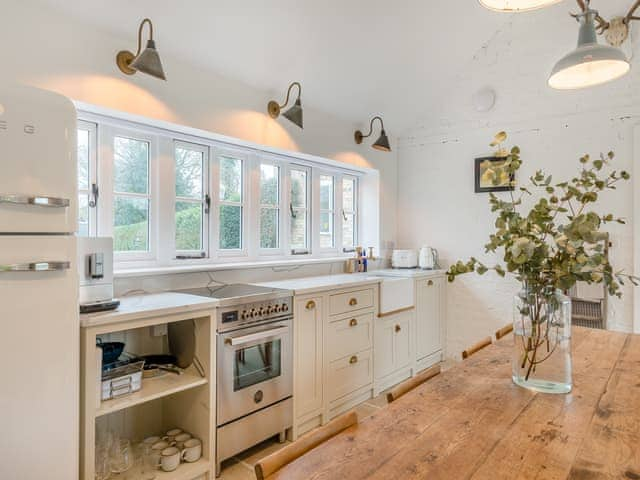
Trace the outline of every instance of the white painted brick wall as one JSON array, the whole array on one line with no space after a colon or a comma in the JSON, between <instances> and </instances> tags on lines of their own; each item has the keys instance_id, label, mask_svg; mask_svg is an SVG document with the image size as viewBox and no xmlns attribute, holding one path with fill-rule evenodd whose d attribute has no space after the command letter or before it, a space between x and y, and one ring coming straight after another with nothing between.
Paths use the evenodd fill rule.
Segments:
<instances>
[{"instance_id":1,"label":"white painted brick wall","mask_svg":"<svg viewBox=\"0 0 640 480\"><path fill-rule=\"evenodd\" d=\"M451 94L429 112L427 118L400 140L398 182L398 243L400 247L417 247L426 243L439 249L444 264L473 255L493 263L484 253L484 245L493 229L494 216L490 212L487 194L474 194L473 158L493 153L488 144L496 131L505 130L510 134L509 144L520 144L524 163L520 177L521 182L539 168L545 169L559 181L576 173L579 157L586 152L594 155L611 150L616 151L615 167L633 172L633 129L640 121L639 75L636 60L631 74L624 79L604 86L578 92L556 92L546 86L547 75L555 61L576 45L577 26L569 17L535 13L528 15L514 15L469 62L461 64L460 72L451 86ZM447 309L448 355L456 355L467 346L511 321L512 297L520 288L516 282L502 279L491 273L483 277L471 275L460 278L447 289ZM631 182L603 196L600 208L629 219L628 226L611 225L613 246L611 259L615 267L633 272L632 206ZM630 331L632 327L632 289L626 286L622 300L612 299L609 303L610 328ZM476 112L471 104L471 95L478 89L487 85L496 89L498 100L494 110L486 115ZM637 41L635 37L624 47L630 55ZM617 12L606 10L607 15Z\"/></svg>"}]
</instances>

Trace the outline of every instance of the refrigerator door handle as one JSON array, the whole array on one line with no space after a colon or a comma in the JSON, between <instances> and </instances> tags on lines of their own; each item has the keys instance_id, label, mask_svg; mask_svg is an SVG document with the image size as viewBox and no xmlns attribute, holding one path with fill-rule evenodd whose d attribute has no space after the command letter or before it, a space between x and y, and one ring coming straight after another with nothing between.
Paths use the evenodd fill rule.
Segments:
<instances>
[{"instance_id":1,"label":"refrigerator door handle","mask_svg":"<svg viewBox=\"0 0 640 480\"><path fill-rule=\"evenodd\" d=\"M42 262L34 262L14 264L0 264L0 273L13 272L52 272L68 270L70 269L71 263L67 261L62 262L48 261Z\"/></svg>"},{"instance_id":2,"label":"refrigerator door handle","mask_svg":"<svg viewBox=\"0 0 640 480\"><path fill-rule=\"evenodd\" d=\"M50 197L44 196L34 196L12 195L0 194L0 203L5 203L23 205L30 205L46 207L61 208L67 208L70 204L70 200L65 198Z\"/></svg>"}]
</instances>

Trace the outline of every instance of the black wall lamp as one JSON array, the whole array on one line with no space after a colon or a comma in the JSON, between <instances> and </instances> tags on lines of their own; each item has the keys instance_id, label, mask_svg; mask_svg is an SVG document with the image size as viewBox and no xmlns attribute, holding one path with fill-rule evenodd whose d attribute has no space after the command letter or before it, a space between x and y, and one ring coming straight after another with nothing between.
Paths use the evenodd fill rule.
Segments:
<instances>
[{"instance_id":1,"label":"black wall lamp","mask_svg":"<svg viewBox=\"0 0 640 480\"><path fill-rule=\"evenodd\" d=\"M369 133L365 135L359 130L356 131L354 135L355 141L358 144L362 144L363 140L371 136L373 132L373 124L375 120L379 120L381 127L381 132L380 136L372 146L374 149L386 152L390 152L391 150L390 143L385 131L383 121L380 116L376 116L371 120Z\"/></svg>"},{"instance_id":2,"label":"black wall lamp","mask_svg":"<svg viewBox=\"0 0 640 480\"><path fill-rule=\"evenodd\" d=\"M282 114L287 119L302 129L303 129L303 111L301 101L301 86L299 82L293 82L289 87L287 92L286 99L283 105L281 105L276 101L273 100L268 103L268 112L271 117L275 119L279 117L282 109L289 103L291 91L295 85L298 89L298 96L293 106Z\"/></svg>"},{"instance_id":3,"label":"black wall lamp","mask_svg":"<svg viewBox=\"0 0 640 480\"><path fill-rule=\"evenodd\" d=\"M137 51L134 55L132 52L125 50L118 52L116 59L117 65L122 72L128 75L132 75L139 71L160 79L166 80L165 74L153 38L153 25L150 19L146 18L141 22L138 31L138 40ZM142 31L145 24L149 24L149 38L146 45L146 49L142 50Z\"/></svg>"}]
</instances>

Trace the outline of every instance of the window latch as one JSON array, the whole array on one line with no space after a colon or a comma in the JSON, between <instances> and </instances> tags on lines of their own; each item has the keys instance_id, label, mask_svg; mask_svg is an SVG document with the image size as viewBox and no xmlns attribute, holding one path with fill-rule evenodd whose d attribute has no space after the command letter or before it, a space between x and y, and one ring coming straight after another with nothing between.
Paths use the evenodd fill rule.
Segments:
<instances>
[{"instance_id":1,"label":"window latch","mask_svg":"<svg viewBox=\"0 0 640 480\"><path fill-rule=\"evenodd\" d=\"M206 215L210 213L211 203L211 199L210 195L206 194L204 199L205 209L204 211Z\"/></svg>"},{"instance_id":2,"label":"window latch","mask_svg":"<svg viewBox=\"0 0 640 480\"><path fill-rule=\"evenodd\" d=\"M99 188L97 184L93 183L91 187L91 198L89 201L89 207L94 208L98 205L97 204L99 196Z\"/></svg>"},{"instance_id":3,"label":"window latch","mask_svg":"<svg viewBox=\"0 0 640 480\"><path fill-rule=\"evenodd\" d=\"M292 218L297 218L297 214L294 210L292 203L290 203L290 213Z\"/></svg>"},{"instance_id":4,"label":"window latch","mask_svg":"<svg viewBox=\"0 0 640 480\"><path fill-rule=\"evenodd\" d=\"M347 221L348 219L344 209L342 210L342 214L344 221Z\"/></svg>"}]
</instances>

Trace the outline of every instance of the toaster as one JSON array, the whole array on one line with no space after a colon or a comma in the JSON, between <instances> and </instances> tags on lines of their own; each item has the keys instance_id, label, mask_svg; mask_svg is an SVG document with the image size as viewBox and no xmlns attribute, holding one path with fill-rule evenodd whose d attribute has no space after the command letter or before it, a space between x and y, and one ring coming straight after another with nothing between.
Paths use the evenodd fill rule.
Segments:
<instances>
[{"instance_id":1,"label":"toaster","mask_svg":"<svg viewBox=\"0 0 640 480\"><path fill-rule=\"evenodd\" d=\"M393 250L392 255L392 268L402 268L406 269L415 268L418 266L418 252L415 250Z\"/></svg>"}]
</instances>

